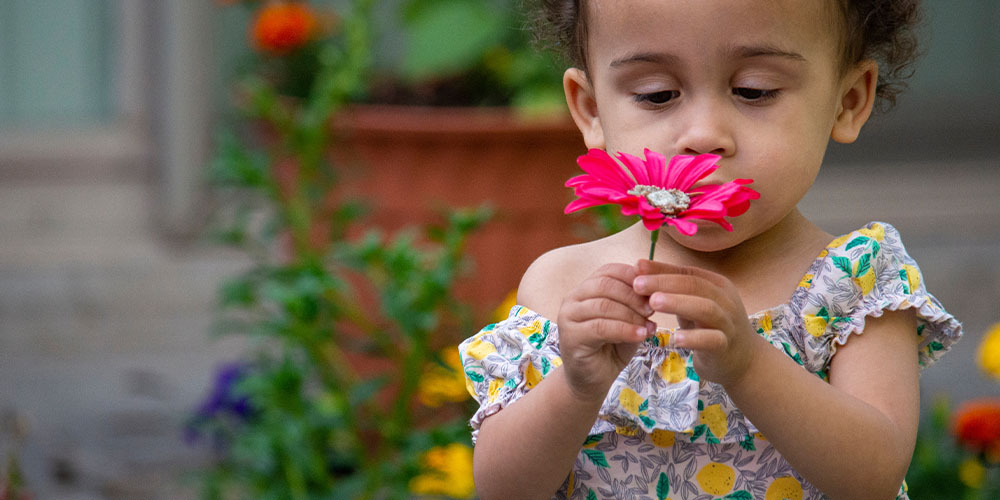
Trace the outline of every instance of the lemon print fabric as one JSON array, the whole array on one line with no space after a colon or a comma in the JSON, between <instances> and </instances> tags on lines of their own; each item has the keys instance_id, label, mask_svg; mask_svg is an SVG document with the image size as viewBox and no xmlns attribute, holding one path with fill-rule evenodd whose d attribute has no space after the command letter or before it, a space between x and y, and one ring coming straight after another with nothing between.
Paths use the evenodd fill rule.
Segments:
<instances>
[{"instance_id":1,"label":"lemon print fabric","mask_svg":"<svg viewBox=\"0 0 1000 500\"><path fill-rule=\"evenodd\" d=\"M670 332L664 329L641 344L610 387L574 463L572 473L554 498L581 500L631 497L681 500L686 498L725 499L801 500L823 497L821 492L799 476L768 439L742 414L722 387L696 374L692 352L670 346ZM922 364L926 366L942 355L961 334L961 326L927 290L929 280L906 252L894 227L884 223L873 223L842 236L823 249L802 274L788 301L761 311L750 311L753 330L811 375L825 376L837 348L865 329L865 321L887 311L911 308L916 312ZM458 347L467 384L479 405L469 421L474 442L482 422L535 388L561 365L558 324L526 308L514 305L506 318L481 330Z\"/></svg>"},{"instance_id":2,"label":"lemon print fabric","mask_svg":"<svg viewBox=\"0 0 1000 500\"><path fill-rule=\"evenodd\" d=\"M789 476L785 476L776 479L769 485L766 491L764 500L803 500L803 489L801 483L793 477Z\"/></svg>"},{"instance_id":3,"label":"lemon print fabric","mask_svg":"<svg viewBox=\"0 0 1000 500\"><path fill-rule=\"evenodd\" d=\"M660 367L660 375L663 380L669 384L681 382L687 378L687 361L676 352L669 352Z\"/></svg>"}]
</instances>

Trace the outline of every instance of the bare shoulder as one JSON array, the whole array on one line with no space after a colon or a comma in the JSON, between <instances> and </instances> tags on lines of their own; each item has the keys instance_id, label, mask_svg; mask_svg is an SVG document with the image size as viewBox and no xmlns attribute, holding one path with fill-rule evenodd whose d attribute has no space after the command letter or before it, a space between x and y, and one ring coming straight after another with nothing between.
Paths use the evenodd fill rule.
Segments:
<instances>
[{"instance_id":1,"label":"bare shoulder","mask_svg":"<svg viewBox=\"0 0 1000 500\"><path fill-rule=\"evenodd\" d=\"M585 243L567 246L552 250L538 257L529 267L523 276L518 289L517 300L519 304L529 308L547 318L555 320L564 297L573 289L605 264L621 261L623 234L618 234Z\"/></svg>"}]
</instances>

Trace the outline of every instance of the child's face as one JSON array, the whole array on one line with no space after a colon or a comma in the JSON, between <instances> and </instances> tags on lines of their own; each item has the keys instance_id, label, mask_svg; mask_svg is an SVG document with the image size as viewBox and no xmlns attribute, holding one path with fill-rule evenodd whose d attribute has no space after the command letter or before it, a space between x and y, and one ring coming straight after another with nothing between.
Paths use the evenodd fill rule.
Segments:
<instances>
[{"instance_id":1,"label":"child's face","mask_svg":"<svg viewBox=\"0 0 1000 500\"><path fill-rule=\"evenodd\" d=\"M734 221L735 233L727 233L713 224L702 225L697 236L677 240L692 248L705 251L726 248L767 230L791 212L815 180L830 137L849 143L857 135L837 128L842 122L846 94L856 73L840 71L838 19L833 2L812 0L590 0L588 25L588 79L578 70L567 71L567 94L588 146L640 155L646 147L668 155L710 153L721 155L720 168L706 181L714 183L749 177L762 196L745 215Z\"/></svg>"}]
</instances>

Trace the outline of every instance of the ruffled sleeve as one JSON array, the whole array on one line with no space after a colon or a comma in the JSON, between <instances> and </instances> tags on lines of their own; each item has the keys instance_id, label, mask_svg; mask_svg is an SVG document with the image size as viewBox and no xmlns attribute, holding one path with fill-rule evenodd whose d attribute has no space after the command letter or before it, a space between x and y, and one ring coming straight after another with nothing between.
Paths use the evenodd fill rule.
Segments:
<instances>
[{"instance_id":1,"label":"ruffled sleeve","mask_svg":"<svg viewBox=\"0 0 1000 500\"><path fill-rule=\"evenodd\" d=\"M896 229L887 223L872 222L865 227L834 240L820 256L820 260L802 295L793 299L792 310L800 316L806 368L817 372L825 370L839 345L844 345L852 335L863 333L867 317L881 317L885 311L912 309L916 312L918 325L915 334L921 338L919 358L921 367L928 366L938 359L962 334L961 325L927 290L917 263L907 254Z\"/></svg>"},{"instance_id":2,"label":"ruffled sleeve","mask_svg":"<svg viewBox=\"0 0 1000 500\"><path fill-rule=\"evenodd\" d=\"M473 443L477 439L480 426L485 418L496 413L522 396L536 385L555 368L562 364L558 348L558 332L555 324L530 309L520 306L514 306L505 320L487 326L475 335L460 344L459 350L469 392L476 399L480 406L470 420Z\"/></svg>"}]
</instances>

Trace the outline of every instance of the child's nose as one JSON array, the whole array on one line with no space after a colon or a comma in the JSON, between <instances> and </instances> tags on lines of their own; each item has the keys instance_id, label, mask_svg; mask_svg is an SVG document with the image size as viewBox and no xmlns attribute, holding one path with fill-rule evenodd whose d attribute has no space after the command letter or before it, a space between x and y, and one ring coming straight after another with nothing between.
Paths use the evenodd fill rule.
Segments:
<instances>
[{"instance_id":1,"label":"child's nose","mask_svg":"<svg viewBox=\"0 0 1000 500\"><path fill-rule=\"evenodd\" d=\"M708 106L699 106L686 110L683 127L677 141L676 150L684 154L693 155L710 153L725 157L732 156L736 151L736 144L731 128L731 124L720 107Z\"/></svg>"}]
</instances>

